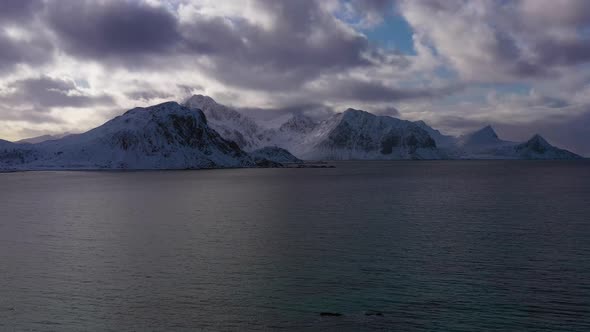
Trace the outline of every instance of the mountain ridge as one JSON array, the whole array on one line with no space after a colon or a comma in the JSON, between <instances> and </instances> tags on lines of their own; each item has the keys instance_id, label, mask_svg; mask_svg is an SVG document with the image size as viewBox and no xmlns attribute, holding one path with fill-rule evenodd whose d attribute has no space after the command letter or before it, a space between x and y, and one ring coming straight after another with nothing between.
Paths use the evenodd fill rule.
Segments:
<instances>
[{"instance_id":1,"label":"mountain ridge","mask_svg":"<svg viewBox=\"0 0 590 332\"><path fill-rule=\"evenodd\" d=\"M239 148L234 142L226 140L208 126L206 116L200 111L193 111L174 102L168 102L144 108L134 108L85 133L67 136L61 139L47 141L35 144L14 144L11 151L0 151L0 160L5 168L10 167L19 169L186 169L232 167L252 167L256 165L251 157Z\"/></svg>"},{"instance_id":2,"label":"mountain ridge","mask_svg":"<svg viewBox=\"0 0 590 332\"><path fill-rule=\"evenodd\" d=\"M544 158L539 154L525 154L515 148L520 143L501 139L492 126L487 125L475 131L458 137L446 135L431 127L422 120L412 122L389 116L380 116L365 111L349 108L342 112L335 113L319 122L314 121L298 113L294 114L275 129L267 129L260 126L249 126L242 130L239 125L233 125L232 130L241 134L237 136L249 137L255 148L271 145L287 149L297 157L303 159L509 159ZM394 122L399 133L385 132L376 133L371 130L384 130L377 125L373 128L367 127L361 136L359 125L368 123L374 117L384 117L392 126ZM412 131L423 139L418 141L421 150L417 153L401 139L400 132ZM323 139L333 139L336 135L345 136L354 133L359 140L342 145L350 150L336 149L337 145L334 140L332 146L327 141L319 142ZM546 158L579 158L575 153L570 154L556 153L547 154ZM383 141L383 153L377 153L376 142L362 142L369 136L378 141ZM416 128L422 129L435 143L435 151L425 140ZM398 151L389 152L389 147L392 143L396 143ZM349 128L342 124L338 127L340 120L353 126ZM215 101L210 97L204 98L200 95L199 100ZM224 106L215 102L219 109L228 110ZM248 118L248 123L257 123L254 119ZM231 109L231 114L240 113L235 109ZM338 133L331 132L337 128ZM403 129L398 124L404 124ZM343 141L342 137L336 140Z\"/></svg>"},{"instance_id":3,"label":"mountain ridge","mask_svg":"<svg viewBox=\"0 0 590 332\"><path fill-rule=\"evenodd\" d=\"M501 140L491 125L458 137L443 134L422 121L409 121L350 108L317 121L299 113L294 114L276 128L266 128L236 110L218 103L210 97L197 94L181 105L175 102L168 102L152 106L131 109L95 128L80 134L69 134L64 137L35 143L12 142L0 140L0 169L178 169L244 167L255 167L259 165L277 165L282 162L298 162L302 160L388 160L411 159L581 159L579 155L552 145L538 133L523 143Z\"/></svg>"}]
</instances>

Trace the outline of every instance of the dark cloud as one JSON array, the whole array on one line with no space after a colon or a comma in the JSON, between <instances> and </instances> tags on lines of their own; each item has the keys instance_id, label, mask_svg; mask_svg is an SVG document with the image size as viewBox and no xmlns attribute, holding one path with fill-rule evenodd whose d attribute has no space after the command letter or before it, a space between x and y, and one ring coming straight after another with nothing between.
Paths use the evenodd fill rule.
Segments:
<instances>
[{"instance_id":1,"label":"dark cloud","mask_svg":"<svg viewBox=\"0 0 590 332\"><path fill-rule=\"evenodd\" d=\"M100 2L88 1L64 2L54 1L48 9L47 21L55 33L62 49L72 55L107 62L115 62L130 67L148 64L153 65L153 60L168 56L184 56L205 57L209 60L205 68L210 75L226 84L253 89L277 89L295 87L325 72L372 65L366 55L372 53L366 38L341 24L332 14L323 10L318 1L278 1L258 0L261 9L272 13L274 23L271 30L244 19L204 16L196 16L190 22L181 24L175 16L164 7L152 7L136 1L112 1Z\"/></svg>"},{"instance_id":2,"label":"dark cloud","mask_svg":"<svg viewBox=\"0 0 590 332\"><path fill-rule=\"evenodd\" d=\"M2 0L0 3L0 22L2 23L9 22L7 23L21 22L25 19L30 19L39 8L41 8L43 4L41 0Z\"/></svg>"},{"instance_id":3,"label":"dark cloud","mask_svg":"<svg viewBox=\"0 0 590 332\"><path fill-rule=\"evenodd\" d=\"M541 41L536 44L536 50L539 55L539 63L549 66L570 66L590 62L590 37L580 37L579 39L571 40L556 40L546 39Z\"/></svg>"},{"instance_id":4,"label":"dark cloud","mask_svg":"<svg viewBox=\"0 0 590 332\"><path fill-rule=\"evenodd\" d=\"M19 121L26 122L32 124L55 124L64 123L64 120L49 113L43 112L39 112L35 109L29 108L18 109L11 106L10 108L4 108L3 105L0 105L0 119L3 121Z\"/></svg>"},{"instance_id":5,"label":"dark cloud","mask_svg":"<svg viewBox=\"0 0 590 332\"><path fill-rule=\"evenodd\" d=\"M85 107L101 105L112 105L114 102L112 98L106 95L98 96L91 96L85 95L77 88L73 82L59 79L54 79L47 77L36 78L21 80L12 83L8 86L15 91L13 94L0 98L0 102L13 105L18 108L19 105L32 105L34 110L41 112L46 112L55 107Z\"/></svg>"},{"instance_id":6,"label":"dark cloud","mask_svg":"<svg viewBox=\"0 0 590 332\"><path fill-rule=\"evenodd\" d=\"M36 38L36 39L29 41L15 40L0 32L0 72L4 72L12 70L17 65L22 64L26 64L30 66L34 66L48 62L53 56L53 45L45 39Z\"/></svg>"},{"instance_id":7,"label":"dark cloud","mask_svg":"<svg viewBox=\"0 0 590 332\"><path fill-rule=\"evenodd\" d=\"M273 13L275 23L272 29L266 29L246 21L228 22L218 18L210 20L198 19L194 24L184 27L186 36L195 36L188 38L188 44L196 49L209 55L213 62L208 69L211 75L229 84L254 89L278 90L292 88L317 77L322 73L372 65L365 55L370 51L369 42L362 36L344 28L332 15L321 9L319 3L314 1L266 1L260 1L265 10Z\"/></svg>"},{"instance_id":8,"label":"dark cloud","mask_svg":"<svg viewBox=\"0 0 590 332\"><path fill-rule=\"evenodd\" d=\"M459 85L455 85L443 87L421 88L395 88L389 87L378 81L342 80L337 80L311 92L309 93L316 94L318 98L340 99L356 101L377 102L392 102L415 99L426 98L434 98L446 96L462 89L463 87Z\"/></svg>"},{"instance_id":9,"label":"dark cloud","mask_svg":"<svg viewBox=\"0 0 590 332\"><path fill-rule=\"evenodd\" d=\"M276 108L239 108L238 111L250 117L264 121L269 121L289 115L300 115L309 117L315 120L321 120L331 115L336 111L332 108L326 105L318 103L304 103L302 104L294 104Z\"/></svg>"},{"instance_id":10,"label":"dark cloud","mask_svg":"<svg viewBox=\"0 0 590 332\"><path fill-rule=\"evenodd\" d=\"M47 20L50 27L54 30L63 49L72 55L104 61L115 60L121 60L128 65L155 54L168 54L173 52L176 45L180 39L177 20L173 14L161 7L152 7L137 1L98 1L80 0L78 1L53 1L48 9Z\"/></svg>"}]
</instances>

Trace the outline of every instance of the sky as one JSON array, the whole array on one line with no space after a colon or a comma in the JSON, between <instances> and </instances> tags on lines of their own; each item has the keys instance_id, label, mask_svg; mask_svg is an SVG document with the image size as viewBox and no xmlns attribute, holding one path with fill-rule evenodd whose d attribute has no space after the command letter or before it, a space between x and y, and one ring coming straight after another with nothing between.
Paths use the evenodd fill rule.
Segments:
<instances>
[{"instance_id":1,"label":"sky","mask_svg":"<svg viewBox=\"0 0 590 332\"><path fill-rule=\"evenodd\" d=\"M180 101L193 94L205 94L226 105L282 114L287 110L303 111L311 115L354 108L410 120L422 120L446 133L457 135L491 124L503 139L522 141L538 132L552 143L590 157L590 0L227 0L1 0L0 5L0 138L14 140L46 134L86 131L133 107L151 105L170 100Z\"/></svg>"}]
</instances>

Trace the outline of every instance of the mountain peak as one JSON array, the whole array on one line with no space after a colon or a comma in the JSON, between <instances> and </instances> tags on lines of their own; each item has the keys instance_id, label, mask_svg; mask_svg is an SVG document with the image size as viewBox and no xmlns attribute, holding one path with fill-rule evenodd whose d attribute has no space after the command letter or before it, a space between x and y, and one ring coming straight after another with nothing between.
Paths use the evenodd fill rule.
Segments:
<instances>
[{"instance_id":1,"label":"mountain peak","mask_svg":"<svg viewBox=\"0 0 590 332\"><path fill-rule=\"evenodd\" d=\"M491 146L505 143L500 139L495 131L490 124L478 130L463 136L459 138L459 144L463 146L472 148L476 147Z\"/></svg>"},{"instance_id":2,"label":"mountain peak","mask_svg":"<svg viewBox=\"0 0 590 332\"><path fill-rule=\"evenodd\" d=\"M219 105L214 99L209 96L199 94L189 97L183 104L190 108L196 107L199 108L204 106L202 105L206 105L210 106L215 105Z\"/></svg>"},{"instance_id":3,"label":"mountain peak","mask_svg":"<svg viewBox=\"0 0 590 332\"><path fill-rule=\"evenodd\" d=\"M311 131L315 127L316 123L311 118L302 114L298 113L293 115L290 119L285 122L280 126L279 130L284 131L288 131L307 132Z\"/></svg>"},{"instance_id":4,"label":"mountain peak","mask_svg":"<svg viewBox=\"0 0 590 332\"><path fill-rule=\"evenodd\" d=\"M529 142L539 142L543 144L550 145L540 134L534 134L529 140Z\"/></svg>"},{"instance_id":5,"label":"mountain peak","mask_svg":"<svg viewBox=\"0 0 590 332\"><path fill-rule=\"evenodd\" d=\"M523 144L523 145L531 148L536 151L541 152L542 152L549 148L550 148L554 147L544 139L541 135L537 134L536 134Z\"/></svg>"},{"instance_id":6,"label":"mountain peak","mask_svg":"<svg viewBox=\"0 0 590 332\"><path fill-rule=\"evenodd\" d=\"M344 120L345 119L352 119L364 117L376 117L374 114L361 110L350 108L348 108L348 109L341 113Z\"/></svg>"},{"instance_id":7,"label":"mountain peak","mask_svg":"<svg viewBox=\"0 0 590 332\"><path fill-rule=\"evenodd\" d=\"M476 136L481 137L485 137L498 139L499 138L497 134L491 125L486 125L486 126L476 131L471 134L472 137Z\"/></svg>"},{"instance_id":8,"label":"mountain peak","mask_svg":"<svg viewBox=\"0 0 590 332\"><path fill-rule=\"evenodd\" d=\"M562 149L556 147L547 142L541 135L536 134L524 143L515 146L515 150L520 154L523 159L579 159L582 158L578 155L569 151Z\"/></svg>"}]
</instances>

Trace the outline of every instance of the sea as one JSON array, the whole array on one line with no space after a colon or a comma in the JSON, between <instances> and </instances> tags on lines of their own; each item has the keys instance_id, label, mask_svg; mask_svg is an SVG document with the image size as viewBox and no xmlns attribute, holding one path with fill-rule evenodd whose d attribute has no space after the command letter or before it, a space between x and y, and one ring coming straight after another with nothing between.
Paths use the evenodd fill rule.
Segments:
<instances>
[{"instance_id":1,"label":"sea","mask_svg":"<svg viewBox=\"0 0 590 332\"><path fill-rule=\"evenodd\" d=\"M460 161L357 161L331 163L336 168L232 169L180 171L84 171L0 173L0 331L590 331L590 161Z\"/></svg>"}]
</instances>

